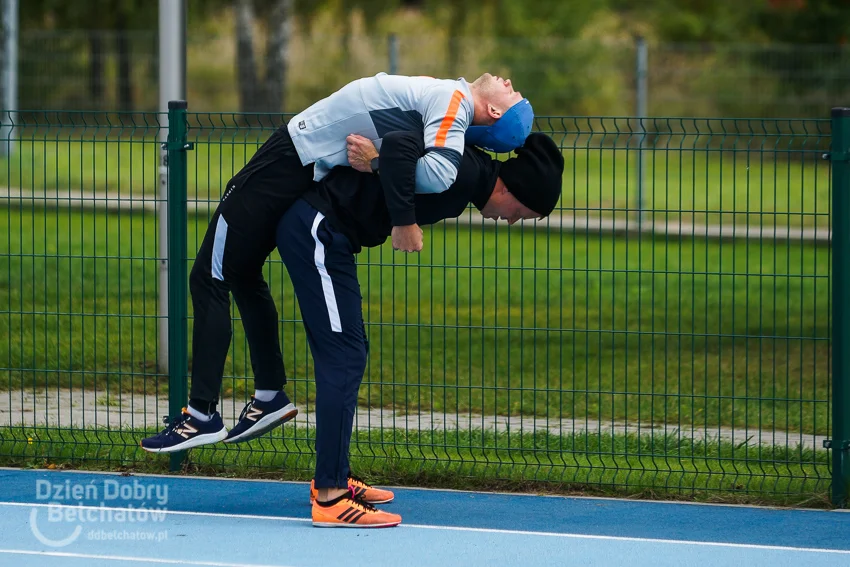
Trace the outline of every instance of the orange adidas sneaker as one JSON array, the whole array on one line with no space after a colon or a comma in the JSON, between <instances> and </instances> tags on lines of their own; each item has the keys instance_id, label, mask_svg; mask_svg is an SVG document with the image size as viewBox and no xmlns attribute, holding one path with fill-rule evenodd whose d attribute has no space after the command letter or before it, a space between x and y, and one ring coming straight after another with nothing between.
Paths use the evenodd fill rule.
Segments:
<instances>
[{"instance_id":1,"label":"orange adidas sneaker","mask_svg":"<svg viewBox=\"0 0 850 567\"><path fill-rule=\"evenodd\" d=\"M401 515L381 511L353 494L355 490L349 486L349 492L326 503L321 503L316 500L312 505L312 522L315 527L347 527L374 528L393 527L401 524Z\"/></svg>"},{"instance_id":2,"label":"orange adidas sneaker","mask_svg":"<svg viewBox=\"0 0 850 567\"><path fill-rule=\"evenodd\" d=\"M354 495L372 505L389 503L393 501L395 495L391 491L373 487L361 479L353 475L349 475L348 480L348 486L354 490ZM318 491L315 487L313 479L311 480L310 489L310 502L313 503L318 495Z\"/></svg>"}]
</instances>

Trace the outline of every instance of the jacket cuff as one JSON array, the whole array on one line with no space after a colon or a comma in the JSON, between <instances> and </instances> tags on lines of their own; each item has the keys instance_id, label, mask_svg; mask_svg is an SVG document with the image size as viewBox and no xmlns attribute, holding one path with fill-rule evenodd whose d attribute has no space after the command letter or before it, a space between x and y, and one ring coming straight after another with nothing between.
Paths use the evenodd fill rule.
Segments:
<instances>
[{"instance_id":1,"label":"jacket cuff","mask_svg":"<svg viewBox=\"0 0 850 567\"><path fill-rule=\"evenodd\" d=\"M392 226L404 226L416 224L416 218L415 209L404 209L406 210L395 211L391 212Z\"/></svg>"}]
</instances>

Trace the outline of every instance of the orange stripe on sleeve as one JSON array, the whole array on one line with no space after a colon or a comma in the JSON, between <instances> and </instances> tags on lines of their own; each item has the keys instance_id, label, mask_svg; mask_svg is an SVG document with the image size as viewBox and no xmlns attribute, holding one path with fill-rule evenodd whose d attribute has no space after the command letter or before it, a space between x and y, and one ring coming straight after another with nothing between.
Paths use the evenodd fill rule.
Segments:
<instances>
[{"instance_id":1,"label":"orange stripe on sleeve","mask_svg":"<svg viewBox=\"0 0 850 567\"><path fill-rule=\"evenodd\" d=\"M453 95L446 114L443 119L437 133L435 144L436 147L441 147L445 146L447 134L456 119L457 113L464 95L460 90L456 90Z\"/></svg>"}]
</instances>

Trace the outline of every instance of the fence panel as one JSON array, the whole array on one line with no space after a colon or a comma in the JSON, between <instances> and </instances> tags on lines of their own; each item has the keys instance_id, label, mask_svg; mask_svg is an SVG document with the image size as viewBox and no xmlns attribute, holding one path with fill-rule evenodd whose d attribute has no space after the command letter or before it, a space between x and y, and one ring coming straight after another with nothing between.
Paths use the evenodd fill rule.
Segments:
<instances>
[{"instance_id":1,"label":"fence panel","mask_svg":"<svg viewBox=\"0 0 850 567\"><path fill-rule=\"evenodd\" d=\"M0 160L0 327L0 380L2 416L2 454L11 462L40 465L61 460L117 465L137 461L134 431L156 426L167 402L167 373L157 367L158 234L155 211L158 182L159 133L163 123L159 114L56 112L34 112L15 115L14 153Z\"/></svg>"},{"instance_id":2,"label":"fence panel","mask_svg":"<svg viewBox=\"0 0 850 567\"><path fill-rule=\"evenodd\" d=\"M408 482L539 482L551 487L802 500L827 497L830 487L830 458L822 443L830 435L830 164L821 157L831 147L829 120L648 119L567 117L539 117L535 130L549 133L562 147L566 163L562 203L548 220L507 227L484 221L475 211L426 229L425 250L418 256L394 254L388 243L357 256L371 355L360 392L352 449L354 466L365 474ZM0 208L0 233L8 236L0 255L7 278L0 290L4 342L0 343L1 387L0 455L5 463L53 463L166 470L169 460L140 451L137 439L159 428L159 418L168 412L168 378L156 369L156 218L159 115L101 115L97 122L78 122L74 113L34 113L18 128L19 150L0 170L10 191ZM189 452L190 469L309 478L313 467L314 390L311 359L288 277L275 252L264 270L279 310L289 393L301 411L295 422L245 446L211 446ZM224 185L286 116L189 112L186 263L190 267ZM234 332L219 407L228 426L235 421L253 387L246 341L234 306Z\"/></svg>"}]
</instances>

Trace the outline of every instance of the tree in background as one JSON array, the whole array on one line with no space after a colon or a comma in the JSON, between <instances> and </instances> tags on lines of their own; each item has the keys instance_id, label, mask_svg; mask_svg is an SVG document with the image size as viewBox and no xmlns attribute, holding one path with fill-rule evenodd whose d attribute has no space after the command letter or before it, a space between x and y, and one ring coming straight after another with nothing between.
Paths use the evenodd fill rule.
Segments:
<instances>
[{"instance_id":1,"label":"tree in background","mask_svg":"<svg viewBox=\"0 0 850 567\"><path fill-rule=\"evenodd\" d=\"M495 48L487 61L491 67L509 75L519 90L533 102L536 114L578 114L599 112L595 105L599 98L600 70L614 67L614 72L608 77L617 78L616 61L609 60L618 53L604 50L599 38L593 37L586 41L577 41L583 30L602 14L606 13L607 0L592 2L566 2L539 4L516 2L509 0L489 0L482 5L486 11L473 17L483 24L480 29L493 35Z\"/></svg>"},{"instance_id":2,"label":"tree in background","mask_svg":"<svg viewBox=\"0 0 850 567\"><path fill-rule=\"evenodd\" d=\"M291 35L295 8L295 0L276 0L269 2L256 2L252 0L236 0L235 11L235 26L237 50L237 70L240 111L249 113L260 112L280 112L283 107L286 83L287 51ZM266 42L262 69L258 71L257 58L254 52L255 32L258 28L262 28Z\"/></svg>"},{"instance_id":3,"label":"tree in background","mask_svg":"<svg viewBox=\"0 0 850 567\"><path fill-rule=\"evenodd\" d=\"M348 49L351 36L351 12L358 11L364 13L367 24L375 21L383 12L396 10L399 5L398 0L329 0L321 1L303 0L299 2L292 0L234 0L237 55L236 60L240 110L247 113L262 112L279 112L285 108L290 44L296 19L301 21L308 28L312 18L321 9L328 7L338 14L342 29L340 40L343 56L340 64L345 68L348 60ZM262 68L258 65L255 51L258 35L265 38L265 48Z\"/></svg>"},{"instance_id":4,"label":"tree in background","mask_svg":"<svg viewBox=\"0 0 850 567\"><path fill-rule=\"evenodd\" d=\"M774 41L801 44L845 44L850 38L850 3L845 0L765 0L756 18L757 25Z\"/></svg>"},{"instance_id":5,"label":"tree in background","mask_svg":"<svg viewBox=\"0 0 850 567\"><path fill-rule=\"evenodd\" d=\"M117 105L120 110L131 110L135 108L132 74L133 47L131 43L131 32L155 31L157 23L157 10L151 10L152 3L148 0L88 0L84 2L71 2L60 0L27 0L20 4L21 26L59 30L85 30L88 54L87 79L89 103L95 105L104 99L106 82L105 75L105 64L108 39L113 39L117 63L117 71L115 75ZM63 74L74 70L57 68L54 77L59 83ZM32 46L37 49L42 46Z\"/></svg>"}]
</instances>

